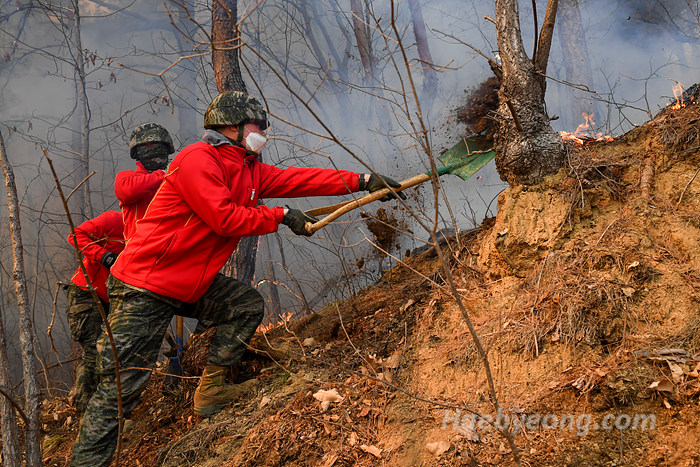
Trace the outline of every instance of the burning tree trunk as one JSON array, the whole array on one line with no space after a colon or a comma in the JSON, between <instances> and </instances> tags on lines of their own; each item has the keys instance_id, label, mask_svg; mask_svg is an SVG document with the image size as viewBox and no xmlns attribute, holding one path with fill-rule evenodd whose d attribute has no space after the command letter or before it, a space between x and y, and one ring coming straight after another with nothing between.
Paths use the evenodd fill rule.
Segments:
<instances>
[{"instance_id":1,"label":"burning tree trunk","mask_svg":"<svg viewBox=\"0 0 700 467\"><path fill-rule=\"evenodd\" d=\"M20 348L22 360L25 403L25 412L27 419L25 430L26 465L31 467L38 466L42 464L39 424L40 409L36 375L35 353L34 349L35 335L31 318L24 265L19 209L19 204L13 171L6 153L3 139L0 134L0 167L4 173L8 204L9 220L13 253L13 274L19 312L20 334Z\"/></svg>"},{"instance_id":2,"label":"burning tree trunk","mask_svg":"<svg viewBox=\"0 0 700 467\"><path fill-rule=\"evenodd\" d=\"M21 463L21 459L18 441L18 431L15 410L12 403L6 396L0 395L0 414L2 434L2 444L3 464L7 467L20 467ZM7 350L2 317L2 309L0 304L0 389L9 395L11 394L11 387L8 366Z\"/></svg>"},{"instance_id":3,"label":"burning tree trunk","mask_svg":"<svg viewBox=\"0 0 700 467\"><path fill-rule=\"evenodd\" d=\"M497 168L501 178L512 185L521 184L535 184L541 181L544 176L555 173L564 165L564 146L560 135L551 128L544 104L546 84L544 75L547 66L558 0L549 0L547 10L533 59L529 59L523 46L519 20L517 0L495 0L498 44L502 65L502 74L499 92L499 130L496 140L497 155L496 160Z\"/></svg>"},{"instance_id":4,"label":"burning tree trunk","mask_svg":"<svg viewBox=\"0 0 700 467\"><path fill-rule=\"evenodd\" d=\"M214 71L219 92L237 91L248 92L241 74L238 58L239 35L236 27L237 17L237 0L214 0L212 19L213 59ZM255 264L258 245L258 237L243 237L240 242L231 259L228 266L233 276L246 283L251 283L255 273Z\"/></svg>"}]
</instances>

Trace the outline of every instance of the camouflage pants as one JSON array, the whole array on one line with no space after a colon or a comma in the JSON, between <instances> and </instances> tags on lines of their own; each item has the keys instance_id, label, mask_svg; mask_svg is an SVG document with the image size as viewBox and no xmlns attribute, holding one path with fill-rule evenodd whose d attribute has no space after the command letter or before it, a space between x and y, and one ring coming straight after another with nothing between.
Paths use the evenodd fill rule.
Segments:
<instances>
[{"instance_id":1,"label":"camouflage pants","mask_svg":"<svg viewBox=\"0 0 700 467\"><path fill-rule=\"evenodd\" d=\"M146 387L157 359L164 334L174 314L198 319L205 329L212 327L216 329L208 353L208 362L215 365L230 366L239 361L263 316L264 302L262 297L253 287L218 273L213 283L201 299L191 305L144 291L136 290L111 276L108 282L112 309L109 319L118 354L124 416L128 416L138 403L140 394ZM97 344L101 374L101 380L83 418L78 438L74 446L71 466L108 466L117 444L118 422L118 411L115 372L112 350L107 335L103 332Z\"/></svg>"},{"instance_id":2,"label":"camouflage pants","mask_svg":"<svg viewBox=\"0 0 700 467\"><path fill-rule=\"evenodd\" d=\"M67 295L69 308L67 312L70 329L73 340L81 346L83 355L77 365L73 394L76 408L80 413L84 412L89 401L96 389L99 379L99 375L97 367L97 357L96 342L102 331L101 327L103 323L99 309L92 295L88 292L74 285L69 285ZM108 313L109 309L107 303L102 301L103 309Z\"/></svg>"}]
</instances>

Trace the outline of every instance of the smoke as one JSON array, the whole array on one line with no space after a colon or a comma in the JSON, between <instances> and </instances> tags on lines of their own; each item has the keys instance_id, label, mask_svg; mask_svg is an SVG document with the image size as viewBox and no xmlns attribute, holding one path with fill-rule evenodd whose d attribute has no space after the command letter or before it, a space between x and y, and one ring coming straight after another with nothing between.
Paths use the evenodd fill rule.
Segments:
<instances>
[{"instance_id":1,"label":"smoke","mask_svg":"<svg viewBox=\"0 0 700 467\"><path fill-rule=\"evenodd\" d=\"M398 2L393 26L388 2L367 2L371 7L362 18L371 40L372 73L368 76L359 55L349 2L294 2L267 0L250 13L251 4L238 3L245 45L240 52L248 91L263 99L272 116L271 140L264 153L265 161L282 166L323 166L365 172L373 170L401 181L429 169L424 130L433 156L456 143L466 130L454 118L468 91L492 75L484 58L465 45L469 44L492 58L497 54L495 27L485 16L496 18L492 0L434 0L420 2L438 82L436 94L427 92L407 2ZM137 125L154 120L172 133L177 150L199 138L204 108L216 93L207 41L211 13L207 2L188 2L190 19L170 2L82 2L82 42L85 52L90 115L91 185L94 214L118 207L112 191L115 173L133 167L126 150L129 133ZM47 147L67 189L77 185L75 172L80 160L80 118L76 104L74 39L71 19L64 11L13 1L0 6L0 127L22 191L23 224L38 335L44 335L53 317L53 300L56 280L68 280L76 266L65 238L69 231L40 147ZM547 108L557 130L573 130L583 120L573 103L580 102L604 130L616 136L647 120L667 104L674 79L689 87L698 76L698 27L686 1L577 1L585 51L579 55L589 73L574 83L585 92L559 83L567 80L566 61L559 30L555 34L548 74ZM257 280L267 279L267 264L271 262L277 279L289 288L278 288L286 311L302 311L304 301L316 308L332 299L340 299L379 279L382 270L396 263L396 259L378 254L370 242L374 239L357 211L308 239L298 239L283 227L258 254ZM443 177L445 195L435 202L430 186L411 190L408 205L426 225L452 226L448 200L458 228L469 229L497 211L495 198L505 187L491 162L467 182L452 176ZM402 245L389 253L401 259L405 251L421 246L428 235L406 208L395 201L388 205L407 227L399 236ZM65 300L59 293L54 326L58 355L54 354L48 341L42 337L40 353L48 361L64 360L70 351L64 314ZM13 310L8 237L3 227L0 280L4 310ZM531 2L521 2L521 21L525 46L530 51L535 37ZM335 199L269 200L267 205L288 205L305 209L339 201ZM539 25L547 2L537 1ZM8 326L9 340L16 343L16 328ZM371 216L380 204L365 207ZM70 205L77 217L81 211L74 202Z\"/></svg>"},{"instance_id":2,"label":"smoke","mask_svg":"<svg viewBox=\"0 0 700 467\"><path fill-rule=\"evenodd\" d=\"M697 80L698 46L700 28L691 6L697 11L697 2L674 1L664 2L655 0L610 2L595 0L569 3L579 3L585 50L581 51L580 58L587 57L586 67L590 70L591 82L576 82L588 88L593 92L581 92L573 97L570 89L556 82L549 81L547 99L551 113L563 117L552 125L561 130L571 130L584 121L580 115L572 115L565 110L571 107L571 98L579 99L596 106L598 111L595 117L597 124L609 134L619 135L643 123L666 106L673 95L672 86L677 81L688 87ZM551 75L560 80L567 80L561 50L561 36L556 35L549 70ZM688 20L691 16L695 23L692 28Z\"/></svg>"}]
</instances>

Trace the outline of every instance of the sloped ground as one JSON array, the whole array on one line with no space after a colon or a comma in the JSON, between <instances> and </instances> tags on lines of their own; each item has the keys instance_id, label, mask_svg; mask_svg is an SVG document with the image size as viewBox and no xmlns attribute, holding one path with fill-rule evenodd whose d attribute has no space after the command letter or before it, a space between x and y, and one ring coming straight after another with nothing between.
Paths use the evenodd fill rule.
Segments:
<instances>
[{"instance_id":1,"label":"sloped ground","mask_svg":"<svg viewBox=\"0 0 700 467\"><path fill-rule=\"evenodd\" d=\"M700 463L698 381L700 332L700 180L693 179L700 165L700 105L678 110L667 109L649 123L610 143L594 143L571 149L567 171L536 187L508 189L500 196L498 217L443 247L456 288L488 355L503 416L521 421L515 439L524 465L696 465ZM434 249L411 257L372 286L346 302L332 304L320 312L255 338L253 347L267 351L274 359L250 354L239 378L257 376L262 390L206 421L192 413L191 396L197 380L184 380L174 400L161 397L162 376L157 373L134 417L135 426L125 434L123 465L210 466L489 465L512 464L513 458L505 439L486 423L469 424L468 409L495 417L483 365ZM62 400L47 403L46 465L66 465L78 423Z\"/></svg>"}]
</instances>

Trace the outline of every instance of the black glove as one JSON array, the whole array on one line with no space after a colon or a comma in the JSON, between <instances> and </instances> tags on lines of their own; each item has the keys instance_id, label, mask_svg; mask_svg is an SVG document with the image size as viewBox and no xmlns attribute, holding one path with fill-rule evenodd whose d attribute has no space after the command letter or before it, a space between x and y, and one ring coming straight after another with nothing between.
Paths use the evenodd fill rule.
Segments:
<instances>
[{"instance_id":1,"label":"black glove","mask_svg":"<svg viewBox=\"0 0 700 467\"><path fill-rule=\"evenodd\" d=\"M366 190L371 193L386 188L387 185L393 188L398 188L402 185L391 178L384 176L378 176L370 173L369 180L365 183L366 174L361 174L360 177L359 190L362 191ZM390 193L380 199L380 201L385 202L397 198L396 193ZM401 192L397 192L399 198L405 200L406 196Z\"/></svg>"},{"instance_id":2,"label":"black glove","mask_svg":"<svg viewBox=\"0 0 700 467\"><path fill-rule=\"evenodd\" d=\"M319 221L315 217L309 216L302 211L297 209L287 208L288 210L283 218L282 223L287 226L297 235L307 236L311 237L312 233L307 233L305 226L306 222L314 223Z\"/></svg>"},{"instance_id":3,"label":"black glove","mask_svg":"<svg viewBox=\"0 0 700 467\"><path fill-rule=\"evenodd\" d=\"M104 253L100 260L100 261L103 265L109 269L110 269L116 260L118 256L116 253L111 252L107 251L108 252Z\"/></svg>"}]
</instances>

